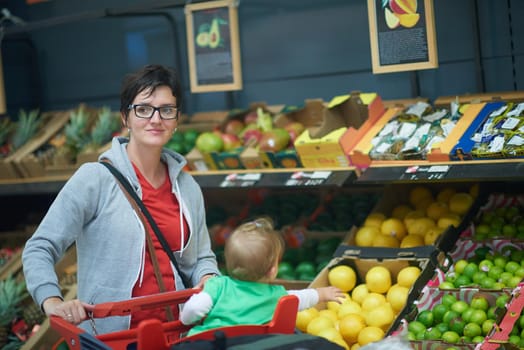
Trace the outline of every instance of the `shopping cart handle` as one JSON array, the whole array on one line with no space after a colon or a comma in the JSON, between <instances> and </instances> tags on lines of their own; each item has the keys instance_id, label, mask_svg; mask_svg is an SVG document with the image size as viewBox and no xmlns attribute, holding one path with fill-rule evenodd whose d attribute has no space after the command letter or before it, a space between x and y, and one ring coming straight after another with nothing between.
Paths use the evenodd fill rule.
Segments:
<instances>
[{"instance_id":1,"label":"shopping cart handle","mask_svg":"<svg viewBox=\"0 0 524 350\"><path fill-rule=\"evenodd\" d=\"M102 318L112 316L125 316L138 311L158 308L172 304L179 304L184 302L193 295L201 291L201 289L192 288L180 291L173 291L160 293L152 295L134 298L123 301L102 303L95 305L92 313L92 317L97 318Z\"/></svg>"}]
</instances>

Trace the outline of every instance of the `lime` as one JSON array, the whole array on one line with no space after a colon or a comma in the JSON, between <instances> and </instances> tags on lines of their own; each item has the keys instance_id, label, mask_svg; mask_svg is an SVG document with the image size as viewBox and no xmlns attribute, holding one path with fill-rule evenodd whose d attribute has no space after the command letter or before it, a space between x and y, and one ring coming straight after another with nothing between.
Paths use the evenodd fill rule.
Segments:
<instances>
[{"instance_id":1,"label":"lime","mask_svg":"<svg viewBox=\"0 0 524 350\"><path fill-rule=\"evenodd\" d=\"M515 271L514 271L513 275L517 277L524 278L524 267L522 267L519 265L520 267Z\"/></svg>"},{"instance_id":2,"label":"lime","mask_svg":"<svg viewBox=\"0 0 524 350\"><path fill-rule=\"evenodd\" d=\"M473 297L470 303L470 306L475 309L478 309L486 311L489 309L489 304L488 300L484 297L480 296L477 296Z\"/></svg>"},{"instance_id":3,"label":"lime","mask_svg":"<svg viewBox=\"0 0 524 350\"><path fill-rule=\"evenodd\" d=\"M445 281L441 283L440 282L439 289L444 290L455 289L454 283Z\"/></svg>"},{"instance_id":4,"label":"lime","mask_svg":"<svg viewBox=\"0 0 524 350\"><path fill-rule=\"evenodd\" d=\"M425 329L424 331L422 331L418 333L415 336L417 341L418 340L424 340L426 331Z\"/></svg>"},{"instance_id":5,"label":"lime","mask_svg":"<svg viewBox=\"0 0 524 350\"><path fill-rule=\"evenodd\" d=\"M500 308L502 309L506 307L506 305L508 302L510 297L509 294L503 294L499 296L495 302L495 305Z\"/></svg>"},{"instance_id":6,"label":"lime","mask_svg":"<svg viewBox=\"0 0 524 350\"><path fill-rule=\"evenodd\" d=\"M432 311L430 310L422 310L417 316L416 320L422 323L427 328L431 327L433 325L434 321L434 316Z\"/></svg>"},{"instance_id":7,"label":"lime","mask_svg":"<svg viewBox=\"0 0 524 350\"><path fill-rule=\"evenodd\" d=\"M470 285L472 283L472 279L469 277L465 275L459 275L455 280L453 284L456 287L454 288L458 288Z\"/></svg>"},{"instance_id":8,"label":"lime","mask_svg":"<svg viewBox=\"0 0 524 350\"><path fill-rule=\"evenodd\" d=\"M407 334L407 338L409 341L413 341L417 340L416 337L415 333L414 333L410 331L409 330Z\"/></svg>"},{"instance_id":9,"label":"lime","mask_svg":"<svg viewBox=\"0 0 524 350\"><path fill-rule=\"evenodd\" d=\"M510 343L518 345L519 344L521 340L520 336L516 335L510 335L509 339L508 339Z\"/></svg>"},{"instance_id":10,"label":"lime","mask_svg":"<svg viewBox=\"0 0 524 350\"><path fill-rule=\"evenodd\" d=\"M455 332L460 335L462 335L466 322L459 317L452 319L449 324L449 326L450 330Z\"/></svg>"},{"instance_id":11,"label":"lime","mask_svg":"<svg viewBox=\"0 0 524 350\"><path fill-rule=\"evenodd\" d=\"M463 271L463 275L467 276L471 279L472 279L475 273L478 272L478 265L472 262L469 262L465 267Z\"/></svg>"},{"instance_id":12,"label":"lime","mask_svg":"<svg viewBox=\"0 0 524 350\"><path fill-rule=\"evenodd\" d=\"M483 343L485 340L483 336L482 335L478 335L480 336L473 337L471 341L476 344Z\"/></svg>"},{"instance_id":13,"label":"lime","mask_svg":"<svg viewBox=\"0 0 524 350\"><path fill-rule=\"evenodd\" d=\"M521 314L521 315L517 321L516 324L519 325L520 329L523 329L524 331L524 315Z\"/></svg>"},{"instance_id":14,"label":"lime","mask_svg":"<svg viewBox=\"0 0 524 350\"><path fill-rule=\"evenodd\" d=\"M485 311L483 310L475 309L471 315L470 320L470 321L479 325L482 325L483 322L487 320L487 315Z\"/></svg>"},{"instance_id":15,"label":"lime","mask_svg":"<svg viewBox=\"0 0 524 350\"><path fill-rule=\"evenodd\" d=\"M443 317L443 322L450 324L450 323L452 320L460 317L460 314L452 310L450 310L446 312Z\"/></svg>"},{"instance_id":16,"label":"lime","mask_svg":"<svg viewBox=\"0 0 524 350\"><path fill-rule=\"evenodd\" d=\"M520 263L524 260L524 250L514 250L510 255L510 259L513 261Z\"/></svg>"},{"instance_id":17,"label":"lime","mask_svg":"<svg viewBox=\"0 0 524 350\"><path fill-rule=\"evenodd\" d=\"M495 323L495 320L493 319L487 319L487 320L483 322L481 327L482 331L482 335L486 335L492 330Z\"/></svg>"},{"instance_id":18,"label":"lime","mask_svg":"<svg viewBox=\"0 0 524 350\"><path fill-rule=\"evenodd\" d=\"M494 264L491 260L485 259L481 261L478 266L480 271L489 272L490 270L494 265Z\"/></svg>"},{"instance_id":19,"label":"lime","mask_svg":"<svg viewBox=\"0 0 524 350\"><path fill-rule=\"evenodd\" d=\"M476 309L474 309L471 307L470 307L464 311L461 315L461 318L466 322L470 322L472 313Z\"/></svg>"},{"instance_id":20,"label":"lime","mask_svg":"<svg viewBox=\"0 0 524 350\"><path fill-rule=\"evenodd\" d=\"M463 335L463 336L460 337L459 340L460 343L472 343L472 342L471 338Z\"/></svg>"},{"instance_id":21,"label":"lime","mask_svg":"<svg viewBox=\"0 0 524 350\"><path fill-rule=\"evenodd\" d=\"M488 319L495 319L497 318L496 311L497 307L495 306L493 306L488 309L487 314Z\"/></svg>"},{"instance_id":22,"label":"lime","mask_svg":"<svg viewBox=\"0 0 524 350\"><path fill-rule=\"evenodd\" d=\"M481 284L484 279L488 277L488 275L486 272L482 271L479 271L475 273L472 279L473 282L478 285L479 284Z\"/></svg>"},{"instance_id":23,"label":"lime","mask_svg":"<svg viewBox=\"0 0 524 350\"><path fill-rule=\"evenodd\" d=\"M456 343L458 342L460 338L459 334L453 331L447 331L442 334L441 339L446 342L451 343Z\"/></svg>"},{"instance_id":24,"label":"lime","mask_svg":"<svg viewBox=\"0 0 524 350\"><path fill-rule=\"evenodd\" d=\"M441 322L434 326L435 328L439 329L440 332L443 333L449 330L449 325L443 322Z\"/></svg>"},{"instance_id":25,"label":"lime","mask_svg":"<svg viewBox=\"0 0 524 350\"><path fill-rule=\"evenodd\" d=\"M449 307L443 304L437 304L433 309L434 322L437 323L438 323L442 322L444 314L449 310Z\"/></svg>"},{"instance_id":26,"label":"lime","mask_svg":"<svg viewBox=\"0 0 524 350\"><path fill-rule=\"evenodd\" d=\"M487 277L480 281L480 286L485 289L494 289L495 284L496 282L493 278Z\"/></svg>"},{"instance_id":27,"label":"lime","mask_svg":"<svg viewBox=\"0 0 524 350\"><path fill-rule=\"evenodd\" d=\"M499 254L498 255L494 257L494 265L497 266L504 268L505 268L506 264L508 260L507 258Z\"/></svg>"},{"instance_id":28,"label":"lime","mask_svg":"<svg viewBox=\"0 0 524 350\"><path fill-rule=\"evenodd\" d=\"M464 259L459 259L454 265L454 269L457 274L462 274L464 269L468 263L468 261Z\"/></svg>"},{"instance_id":29,"label":"lime","mask_svg":"<svg viewBox=\"0 0 524 350\"><path fill-rule=\"evenodd\" d=\"M513 276L513 274L509 272L503 271L499 276L498 281L501 283L505 285L508 285L510 280Z\"/></svg>"},{"instance_id":30,"label":"lime","mask_svg":"<svg viewBox=\"0 0 524 350\"><path fill-rule=\"evenodd\" d=\"M412 321L408 323L408 330L416 335L426 330L426 327L422 322L418 321Z\"/></svg>"},{"instance_id":31,"label":"lime","mask_svg":"<svg viewBox=\"0 0 524 350\"><path fill-rule=\"evenodd\" d=\"M504 270L513 274L514 274L515 270L516 271L521 267L520 264L514 261L508 261L505 266L504 269Z\"/></svg>"},{"instance_id":32,"label":"lime","mask_svg":"<svg viewBox=\"0 0 524 350\"><path fill-rule=\"evenodd\" d=\"M515 237L517 233L517 227L516 227L512 224L504 224L502 228L502 235L505 237Z\"/></svg>"},{"instance_id":33,"label":"lime","mask_svg":"<svg viewBox=\"0 0 524 350\"><path fill-rule=\"evenodd\" d=\"M471 323L466 324L463 329L463 334L468 337L472 338L478 336L482 334L482 329L480 325L476 323L471 322Z\"/></svg>"},{"instance_id":34,"label":"lime","mask_svg":"<svg viewBox=\"0 0 524 350\"><path fill-rule=\"evenodd\" d=\"M446 294L442 296L442 301L441 303L445 305L449 308L451 307L451 305L457 301L457 298L452 294Z\"/></svg>"},{"instance_id":35,"label":"lime","mask_svg":"<svg viewBox=\"0 0 524 350\"><path fill-rule=\"evenodd\" d=\"M507 284L508 287L511 288L516 288L519 284L522 279L521 278L517 276L512 276L514 277L511 277Z\"/></svg>"},{"instance_id":36,"label":"lime","mask_svg":"<svg viewBox=\"0 0 524 350\"><path fill-rule=\"evenodd\" d=\"M505 270L501 267L497 266L492 266L488 272L488 277L496 279L498 279L500 276L504 271Z\"/></svg>"},{"instance_id":37,"label":"lime","mask_svg":"<svg viewBox=\"0 0 524 350\"><path fill-rule=\"evenodd\" d=\"M424 334L424 340L438 340L440 339L442 334L440 330L439 329L435 327L430 327L432 328L427 329Z\"/></svg>"},{"instance_id":38,"label":"lime","mask_svg":"<svg viewBox=\"0 0 524 350\"><path fill-rule=\"evenodd\" d=\"M452 310L458 313L458 314L462 314L463 312L469 308L469 304L462 300L459 300L457 301L451 305L450 310Z\"/></svg>"}]
</instances>

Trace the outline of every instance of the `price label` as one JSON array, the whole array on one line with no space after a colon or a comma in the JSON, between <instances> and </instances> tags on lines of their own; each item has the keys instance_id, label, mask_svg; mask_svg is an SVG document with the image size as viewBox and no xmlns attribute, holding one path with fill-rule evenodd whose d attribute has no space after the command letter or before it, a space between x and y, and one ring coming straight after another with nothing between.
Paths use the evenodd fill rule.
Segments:
<instances>
[{"instance_id":1,"label":"price label","mask_svg":"<svg viewBox=\"0 0 524 350\"><path fill-rule=\"evenodd\" d=\"M246 174L230 174L226 176L220 185L220 187L229 187L227 188L236 187L247 187L254 186L261 178L261 173L248 173Z\"/></svg>"},{"instance_id":2,"label":"price label","mask_svg":"<svg viewBox=\"0 0 524 350\"><path fill-rule=\"evenodd\" d=\"M304 172L300 171L298 172L294 172L286 182L285 185L288 186L318 186L324 184L331 174L331 171L324 171Z\"/></svg>"},{"instance_id":3,"label":"price label","mask_svg":"<svg viewBox=\"0 0 524 350\"><path fill-rule=\"evenodd\" d=\"M430 180L439 180L444 179L448 172L451 166L449 165L435 165L433 166L412 166L407 168L400 178L402 180L417 180L421 179Z\"/></svg>"}]
</instances>

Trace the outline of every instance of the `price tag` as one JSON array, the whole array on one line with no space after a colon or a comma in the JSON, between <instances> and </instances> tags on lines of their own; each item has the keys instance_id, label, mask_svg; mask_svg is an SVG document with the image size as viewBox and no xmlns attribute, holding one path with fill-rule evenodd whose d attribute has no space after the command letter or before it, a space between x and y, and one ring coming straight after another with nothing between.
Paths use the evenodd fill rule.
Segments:
<instances>
[{"instance_id":1,"label":"price tag","mask_svg":"<svg viewBox=\"0 0 524 350\"><path fill-rule=\"evenodd\" d=\"M227 175L220 185L220 187L247 187L254 186L261 178L261 173L256 173L238 174L234 173L236 174L231 174Z\"/></svg>"},{"instance_id":2,"label":"price tag","mask_svg":"<svg viewBox=\"0 0 524 350\"><path fill-rule=\"evenodd\" d=\"M407 168L405 172L401 176L400 180L417 180L421 179L432 180L440 180L444 178L449 171L451 165L435 165L433 166L412 166Z\"/></svg>"},{"instance_id":3,"label":"price tag","mask_svg":"<svg viewBox=\"0 0 524 350\"><path fill-rule=\"evenodd\" d=\"M331 174L331 171L324 171L304 172L298 171L300 172L294 172L286 182L285 185L288 186L317 186L321 185L328 179Z\"/></svg>"}]
</instances>

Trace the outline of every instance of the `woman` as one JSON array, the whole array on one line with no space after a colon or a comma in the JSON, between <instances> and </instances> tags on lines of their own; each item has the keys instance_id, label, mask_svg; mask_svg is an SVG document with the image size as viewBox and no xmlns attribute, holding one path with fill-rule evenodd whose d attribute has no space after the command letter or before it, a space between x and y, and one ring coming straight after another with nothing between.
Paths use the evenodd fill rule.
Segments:
<instances>
[{"instance_id":1,"label":"woman","mask_svg":"<svg viewBox=\"0 0 524 350\"><path fill-rule=\"evenodd\" d=\"M193 287L202 287L207 279L219 273L206 225L202 191L192 177L182 170L186 162L181 155L163 148L177 129L181 92L176 73L172 69L158 65L150 65L129 76L123 82L120 111L123 124L129 129L129 138L114 138L111 149L101 155L99 160L107 160L126 177L153 217L177 259L180 272L176 269L149 226L141 221L111 172L99 163L84 163L67 182L57 196L34 234L27 242L23 252L23 267L28 290L47 315L56 315L94 334L93 324L85 321L93 304L123 300L150 294ZM64 302L54 266L72 243L76 243L77 263L78 299ZM154 310L148 313L142 312L126 317L112 317L94 320L97 334L101 334L135 327L143 319L154 317L164 321L170 319L169 312ZM151 236L160 274L156 276L152 258L146 242L147 230ZM179 309L174 305L170 312L177 318ZM181 274L192 284L183 286Z\"/></svg>"}]
</instances>

